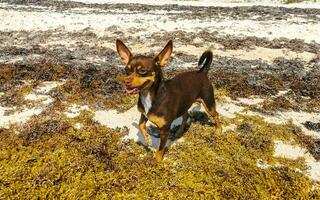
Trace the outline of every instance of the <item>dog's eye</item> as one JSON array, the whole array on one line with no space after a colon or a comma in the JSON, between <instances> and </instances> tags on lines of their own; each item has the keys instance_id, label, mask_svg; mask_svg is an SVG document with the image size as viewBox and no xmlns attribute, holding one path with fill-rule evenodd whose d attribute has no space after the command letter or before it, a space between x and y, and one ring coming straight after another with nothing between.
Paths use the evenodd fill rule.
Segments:
<instances>
[{"instance_id":1,"label":"dog's eye","mask_svg":"<svg viewBox=\"0 0 320 200\"><path fill-rule=\"evenodd\" d=\"M143 69L140 69L139 72L141 75L144 75L148 73L148 71Z\"/></svg>"}]
</instances>

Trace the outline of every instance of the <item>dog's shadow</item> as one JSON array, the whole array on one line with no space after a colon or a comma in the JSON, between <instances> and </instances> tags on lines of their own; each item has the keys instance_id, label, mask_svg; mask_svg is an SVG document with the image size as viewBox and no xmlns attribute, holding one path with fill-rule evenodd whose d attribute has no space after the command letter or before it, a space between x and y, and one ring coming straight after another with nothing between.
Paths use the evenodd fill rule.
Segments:
<instances>
[{"instance_id":1,"label":"dog's shadow","mask_svg":"<svg viewBox=\"0 0 320 200\"><path fill-rule=\"evenodd\" d=\"M201 111L201 106L197 104L196 104L190 108L188 112L189 114L188 121L187 119L187 124L184 131L179 135L176 134L181 125L182 121L182 117L177 118L177 119L172 122L170 130L169 137L166 144L166 147L168 147L175 141L182 137L187 132L189 128L191 123L198 122L202 124L206 124L212 126L214 125L207 113L202 110ZM151 123L147 123L147 129L148 133L151 137L151 148L155 149L159 147L158 146L160 142L160 132L158 128L156 126ZM147 146L147 145L142 134L139 130L139 128L138 123L135 122L131 125L136 128L137 132L138 140L137 142L142 145L148 150L150 150Z\"/></svg>"},{"instance_id":2,"label":"dog's shadow","mask_svg":"<svg viewBox=\"0 0 320 200\"><path fill-rule=\"evenodd\" d=\"M147 145L147 144L144 139L143 134L139 131L138 124L135 122L131 124L137 129L137 133L138 139L137 143L143 145L148 151L153 149L157 149L159 145L160 141L160 133L158 128L157 128L153 125L149 123L147 123L147 131L151 138L151 144L149 148ZM168 141L167 139L166 147L169 147L173 142L173 140L169 139Z\"/></svg>"},{"instance_id":3,"label":"dog's shadow","mask_svg":"<svg viewBox=\"0 0 320 200\"><path fill-rule=\"evenodd\" d=\"M181 118L181 122L177 123L174 121L171 126L170 136L169 136L171 140L176 140L184 136L185 133L189 130L191 123L199 123L203 125L208 125L213 126L215 125L210 118L210 116L203 110L201 110L201 105L197 104L193 104L195 105L191 107L188 112L188 118L186 126L182 133L179 135L177 135L177 131L178 131L181 125L182 120Z\"/></svg>"}]
</instances>

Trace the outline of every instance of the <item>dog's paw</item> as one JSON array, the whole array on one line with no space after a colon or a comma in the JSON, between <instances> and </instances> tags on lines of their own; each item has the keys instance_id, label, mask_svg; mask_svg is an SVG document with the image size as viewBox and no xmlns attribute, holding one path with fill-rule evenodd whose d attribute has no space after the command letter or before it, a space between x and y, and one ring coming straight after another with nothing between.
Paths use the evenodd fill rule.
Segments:
<instances>
[{"instance_id":1,"label":"dog's paw","mask_svg":"<svg viewBox=\"0 0 320 200\"><path fill-rule=\"evenodd\" d=\"M163 159L164 153L161 151L157 151L155 155L156 160L157 162L161 162Z\"/></svg>"},{"instance_id":2,"label":"dog's paw","mask_svg":"<svg viewBox=\"0 0 320 200\"><path fill-rule=\"evenodd\" d=\"M222 133L222 129L223 128L220 127L216 128L215 133L215 135L221 135Z\"/></svg>"}]
</instances>

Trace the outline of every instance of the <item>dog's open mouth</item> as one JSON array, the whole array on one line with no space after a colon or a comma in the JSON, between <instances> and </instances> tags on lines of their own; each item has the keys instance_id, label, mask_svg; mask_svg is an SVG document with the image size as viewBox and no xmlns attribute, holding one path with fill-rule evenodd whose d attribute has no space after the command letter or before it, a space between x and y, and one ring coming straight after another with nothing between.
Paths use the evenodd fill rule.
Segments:
<instances>
[{"instance_id":1,"label":"dog's open mouth","mask_svg":"<svg viewBox=\"0 0 320 200\"><path fill-rule=\"evenodd\" d=\"M131 89L125 88L128 94L133 95L133 94L137 94L141 91L137 88L133 88Z\"/></svg>"},{"instance_id":2,"label":"dog's open mouth","mask_svg":"<svg viewBox=\"0 0 320 200\"><path fill-rule=\"evenodd\" d=\"M143 82L145 83L137 87L131 88L129 88L125 86L125 90L126 90L128 94L132 95L137 94L149 87L150 87L150 83L153 83L149 81L145 81L147 82Z\"/></svg>"}]
</instances>

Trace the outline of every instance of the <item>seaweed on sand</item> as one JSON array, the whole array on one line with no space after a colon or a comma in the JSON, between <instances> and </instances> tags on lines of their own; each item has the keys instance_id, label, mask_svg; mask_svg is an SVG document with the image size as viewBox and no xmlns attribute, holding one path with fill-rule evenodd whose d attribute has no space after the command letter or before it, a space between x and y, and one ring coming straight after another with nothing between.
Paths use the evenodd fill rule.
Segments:
<instances>
[{"instance_id":1,"label":"seaweed on sand","mask_svg":"<svg viewBox=\"0 0 320 200\"><path fill-rule=\"evenodd\" d=\"M163 163L156 164L152 152L146 152L144 148L132 141L125 141L121 139L126 133L122 130L113 130L102 126L92 120L92 113L85 111L75 118L69 119L52 112L49 117L35 117L22 127L13 129L0 129L0 197L25 199L32 198L111 198L139 199L144 198L156 199L160 197L172 199L204 198L219 199L241 198L248 199L275 198L288 199L293 198L316 199L320 197L320 190L313 187L315 183L297 169L304 171L306 167L303 160L291 160L273 157L274 139L289 141L293 140L292 128L290 124L283 126L268 124L258 117L247 117L239 115L233 121L238 128L218 136L214 135L214 127L199 123L193 123L183 137L184 141L178 142L171 146ZM268 164L266 168L260 168L257 164L259 160ZM75 123L81 123L81 128L75 128Z\"/></svg>"}]
</instances>

